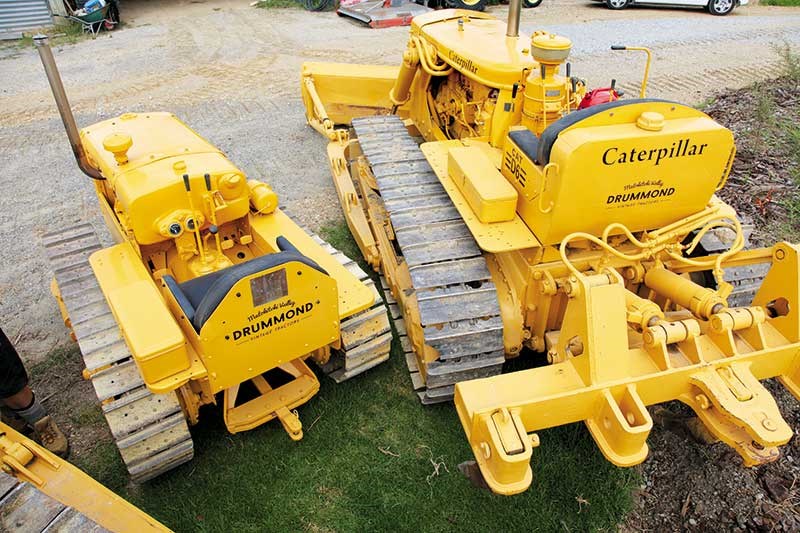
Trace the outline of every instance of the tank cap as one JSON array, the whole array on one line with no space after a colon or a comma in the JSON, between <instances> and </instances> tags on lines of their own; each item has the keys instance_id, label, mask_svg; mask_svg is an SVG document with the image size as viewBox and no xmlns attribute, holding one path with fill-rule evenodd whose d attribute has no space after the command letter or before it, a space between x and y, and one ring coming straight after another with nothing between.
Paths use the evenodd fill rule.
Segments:
<instances>
[{"instance_id":1,"label":"tank cap","mask_svg":"<svg viewBox=\"0 0 800 533\"><path fill-rule=\"evenodd\" d=\"M129 135L122 133L112 133L104 138L103 143L104 150L112 152L119 166L128 162L127 151L132 147L132 139Z\"/></svg>"},{"instance_id":2,"label":"tank cap","mask_svg":"<svg viewBox=\"0 0 800 533\"><path fill-rule=\"evenodd\" d=\"M663 129L664 125L664 116L657 112L649 111L645 111L637 118L637 126L641 129L648 131L659 131Z\"/></svg>"},{"instance_id":3,"label":"tank cap","mask_svg":"<svg viewBox=\"0 0 800 533\"><path fill-rule=\"evenodd\" d=\"M225 200L232 200L237 198L242 194L245 183L244 179L240 175L233 173L222 176L218 181L218 185L220 192Z\"/></svg>"}]
</instances>

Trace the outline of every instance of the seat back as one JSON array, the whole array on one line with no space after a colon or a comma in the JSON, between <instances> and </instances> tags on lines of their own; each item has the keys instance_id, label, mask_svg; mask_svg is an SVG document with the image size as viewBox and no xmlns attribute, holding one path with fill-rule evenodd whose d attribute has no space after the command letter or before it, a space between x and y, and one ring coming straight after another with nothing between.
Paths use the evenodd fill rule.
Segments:
<instances>
[{"instance_id":1,"label":"seat back","mask_svg":"<svg viewBox=\"0 0 800 533\"><path fill-rule=\"evenodd\" d=\"M279 251L179 284L165 276L164 283L185 315L184 320L188 321L198 334L198 353L207 369L212 391L217 392L247 380L282 364L304 356L339 340L338 292L336 282L316 263L303 255L281 236L278 240Z\"/></svg>"}]
</instances>

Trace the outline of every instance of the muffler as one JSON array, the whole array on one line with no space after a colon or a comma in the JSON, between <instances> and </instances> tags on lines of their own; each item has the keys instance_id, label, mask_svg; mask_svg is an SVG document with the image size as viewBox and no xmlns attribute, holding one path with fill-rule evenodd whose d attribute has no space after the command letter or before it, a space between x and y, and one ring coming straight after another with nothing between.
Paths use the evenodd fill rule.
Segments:
<instances>
[{"instance_id":1,"label":"muffler","mask_svg":"<svg viewBox=\"0 0 800 533\"><path fill-rule=\"evenodd\" d=\"M68 138L76 161L80 169L88 176L93 179L101 180L105 179L97 168L90 164L82 145L76 123L57 67L49 44L47 36L39 34L34 37L34 42L40 57Z\"/></svg>"},{"instance_id":2,"label":"muffler","mask_svg":"<svg viewBox=\"0 0 800 533\"><path fill-rule=\"evenodd\" d=\"M521 0L510 0L509 5L507 28L507 37L519 37L519 30L521 10Z\"/></svg>"}]
</instances>

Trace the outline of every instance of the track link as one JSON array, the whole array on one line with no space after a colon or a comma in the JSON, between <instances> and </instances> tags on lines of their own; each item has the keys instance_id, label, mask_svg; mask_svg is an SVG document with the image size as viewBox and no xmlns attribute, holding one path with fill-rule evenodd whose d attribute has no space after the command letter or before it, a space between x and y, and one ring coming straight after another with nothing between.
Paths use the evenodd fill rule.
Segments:
<instances>
[{"instance_id":1,"label":"track link","mask_svg":"<svg viewBox=\"0 0 800 533\"><path fill-rule=\"evenodd\" d=\"M354 261L313 232L295 220L289 212L282 208L283 213L288 216L318 244L342 265L363 284L371 289L375 297L372 307L341 320L340 327L342 342L342 349L332 351L330 360L320 368L336 382L340 383L360 374L388 360L390 355L392 338L392 332L385 302L381 291L377 289L373 281L365 271Z\"/></svg>"},{"instance_id":2,"label":"track link","mask_svg":"<svg viewBox=\"0 0 800 533\"><path fill-rule=\"evenodd\" d=\"M20 481L4 473L0 473L0 531L8 532L13 531L36 533L63 533L73 532L100 533L109 531L100 526L83 514L72 507L68 507L40 491L31 484Z\"/></svg>"},{"instance_id":3,"label":"track link","mask_svg":"<svg viewBox=\"0 0 800 533\"><path fill-rule=\"evenodd\" d=\"M46 234L42 238L44 247L85 364L112 435L133 481L145 482L193 458L193 442L176 393L154 394L147 389L92 270L89 261L89 256L102 247L92 224L86 223Z\"/></svg>"},{"instance_id":4,"label":"track link","mask_svg":"<svg viewBox=\"0 0 800 533\"><path fill-rule=\"evenodd\" d=\"M405 340L406 357L414 386L424 404L452 400L455 384L460 381L497 375L501 372L504 358L502 321L495 287L481 251L415 140L411 136L398 116L375 116L355 119L351 122L358 141L375 177L384 207L390 218L398 247L408 267L418 307L425 344L439 351L439 358L426 365L427 382L423 382L409 343Z\"/></svg>"}]
</instances>

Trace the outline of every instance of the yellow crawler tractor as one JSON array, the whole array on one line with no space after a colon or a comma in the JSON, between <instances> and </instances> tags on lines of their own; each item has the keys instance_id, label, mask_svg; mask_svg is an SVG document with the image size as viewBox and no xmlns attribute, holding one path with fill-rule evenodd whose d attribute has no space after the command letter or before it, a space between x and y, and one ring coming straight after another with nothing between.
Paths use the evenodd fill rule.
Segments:
<instances>
[{"instance_id":1,"label":"yellow crawler tractor","mask_svg":"<svg viewBox=\"0 0 800 533\"><path fill-rule=\"evenodd\" d=\"M414 18L400 67L311 63L303 65L301 87L309 124L329 139L328 152L333 177L348 224L368 262L383 273L404 319L411 377L424 403L454 399L463 428L485 481L494 492L511 495L525 490L532 482L531 453L540 441L535 431L583 420L607 460L625 467L644 461L652 420L645 406L676 399L692 407L709 432L735 449L749 466L774 460L793 433L760 380L776 376L800 399L800 248L784 242L762 249L745 249L746 239L735 212L714 194L724 186L736 152L732 133L696 109L672 102L645 98L619 100L612 89L603 104L564 65L572 45L568 38L543 32L519 36L519 0L510 5L508 25L481 13L446 9ZM526 349L546 354L548 365L501 375L504 362Z\"/></svg>"},{"instance_id":2,"label":"yellow crawler tractor","mask_svg":"<svg viewBox=\"0 0 800 533\"><path fill-rule=\"evenodd\" d=\"M349 378L388 359L392 334L382 297L360 267L313 234L308 234L278 207L278 198L267 184L249 179L220 152L170 113L130 113L77 130L46 38L35 39L79 167L92 178L103 217L115 244L103 247L91 224L85 223L43 235L45 251L55 274L53 291L83 355L87 377L91 379L119 451L134 481L144 481L192 458L193 446L187 424L197 423L202 405L215 404L222 395L224 419L229 432L246 431L277 418L292 439L302 439L302 425L295 410L318 392L320 383L305 361L309 357L338 382Z\"/></svg>"}]
</instances>

